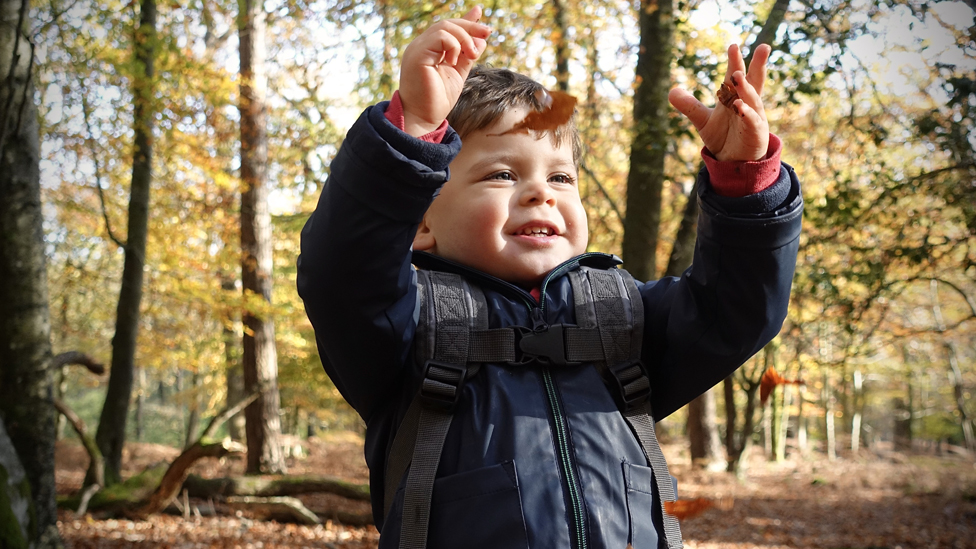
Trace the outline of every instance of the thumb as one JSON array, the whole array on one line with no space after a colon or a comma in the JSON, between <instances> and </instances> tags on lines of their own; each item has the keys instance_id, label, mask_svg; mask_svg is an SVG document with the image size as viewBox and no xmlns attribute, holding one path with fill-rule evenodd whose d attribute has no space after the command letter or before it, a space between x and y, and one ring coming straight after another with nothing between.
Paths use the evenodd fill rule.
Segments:
<instances>
[{"instance_id":1,"label":"thumb","mask_svg":"<svg viewBox=\"0 0 976 549\"><path fill-rule=\"evenodd\" d=\"M680 112L689 119L696 129L701 129L708 122L712 110L704 105L691 94L685 90L680 88L674 88L669 93L668 98L670 103Z\"/></svg>"}]
</instances>

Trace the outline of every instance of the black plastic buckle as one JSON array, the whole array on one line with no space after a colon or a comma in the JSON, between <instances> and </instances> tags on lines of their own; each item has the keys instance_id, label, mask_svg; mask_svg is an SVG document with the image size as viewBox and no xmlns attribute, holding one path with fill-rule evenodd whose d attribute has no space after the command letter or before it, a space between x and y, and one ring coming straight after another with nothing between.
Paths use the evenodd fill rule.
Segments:
<instances>
[{"instance_id":1,"label":"black plastic buckle","mask_svg":"<svg viewBox=\"0 0 976 549\"><path fill-rule=\"evenodd\" d=\"M425 364L424 377L420 386L419 395L423 404L433 408L445 411L453 411L459 399L462 387L466 377L467 369L466 365L461 365L429 360Z\"/></svg>"},{"instance_id":2,"label":"black plastic buckle","mask_svg":"<svg viewBox=\"0 0 976 549\"><path fill-rule=\"evenodd\" d=\"M630 411L644 403L650 396L650 384L646 369L641 360L633 360L615 365L611 365L608 369L608 381L612 381L616 391L610 390L618 406L623 411Z\"/></svg>"},{"instance_id":3,"label":"black plastic buckle","mask_svg":"<svg viewBox=\"0 0 976 549\"><path fill-rule=\"evenodd\" d=\"M521 352L521 358L517 363L524 364L535 361L545 365L566 366L575 366L582 363L567 361L564 332L565 324L556 324L533 330L523 327L515 327L516 333L520 335L517 344L517 350Z\"/></svg>"}]
</instances>

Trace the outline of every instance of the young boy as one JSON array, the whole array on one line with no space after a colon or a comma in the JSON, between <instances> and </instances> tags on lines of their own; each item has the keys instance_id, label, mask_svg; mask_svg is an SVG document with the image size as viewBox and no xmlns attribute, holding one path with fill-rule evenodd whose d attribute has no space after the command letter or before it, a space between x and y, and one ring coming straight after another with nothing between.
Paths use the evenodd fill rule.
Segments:
<instances>
[{"instance_id":1,"label":"young boy","mask_svg":"<svg viewBox=\"0 0 976 549\"><path fill-rule=\"evenodd\" d=\"M706 108L685 91L673 90L670 101L695 124L706 146L699 195L701 210L694 264L683 276L644 283L620 283L603 304L618 311L620 321L608 328L605 313L594 312L596 280L628 280L614 256L587 252L587 222L577 189L580 148L572 122L550 133L508 131L539 105L541 85L508 71L473 67L490 36L477 7L459 19L435 23L404 50L399 90L391 101L368 108L350 130L337 155L317 208L303 230L298 282L326 370L346 400L360 413L367 425L365 449L380 547L495 548L626 548L681 547L675 521L661 507L675 492L653 435L653 425L728 375L776 335L785 317L796 256L802 206L796 174L779 161L780 141L769 134L761 99L769 46L759 47L747 74L738 48L729 47L729 72L716 109ZM609 352L598 350L606 336L625 339L635 356L620 356L644 390L629 394ZM597 335L595 356L587 345L571 357L568 333L586 324ZM479 348L466 344L480 321L481 333L506 333L510 339ZM454 280L466 289L452 293L433 280ZM445 336L452 307L463 310L453 321L452 339ZM426 390L446 387L446 401Z\"/></svg>"}]
</instances>

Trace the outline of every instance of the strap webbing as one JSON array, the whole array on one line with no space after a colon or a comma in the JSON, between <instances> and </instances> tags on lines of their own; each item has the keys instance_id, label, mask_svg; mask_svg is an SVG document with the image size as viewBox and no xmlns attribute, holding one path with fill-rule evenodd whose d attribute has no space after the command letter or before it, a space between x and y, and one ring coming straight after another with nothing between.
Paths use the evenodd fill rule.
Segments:
<instances>
[{"instance_id":1,"label":"strap webbing","mask_svg":"<svg viewBox=\"0 0 976 549\"><path fill-rule=\"evenodd\" d=\"M595 328L599 330L603 356L598 359L604 361L598 365L602 375L612 374L610 366L640 359L644 322L643 303L634 281L630 275L622 269L596 270L584 267L569 274L574 294L577 324L582 328ZM676 500L676 495L668 468L656 436L650 403L647 399L643 404L621 412L639 442L648 464L651 468L662 506L661 510L668 549L680 549L682 545L680 529L677 519L663 510L663 502ZM645 380L636 380L637 384L642 386ZM631 370L625 369L621 375L627 375Z\"/></svg>"},{"instance_id":2,"label":"strap webbing","mask_svg":"<svg viewBox=\"0 0 976 549\"><path fill-rule=\"evenodd\" d=\"M514 334L488 330L487 304L480 288L469 286L459 275L419 270L418 275L421 308L417 337L418 364L433 360L466 368L473 354L479 358L489 353L492 346L511 338L507 346L497 348L510 349L514 360ZM388 461L384 499L385 513L389 511L400 479L409 464L404 494L399 549L422 549L426 547L433 486L443 446L453 418L453 409L423 405L419 390L397 431ZM446 372L431 364L422 385L439 393L462 390L464 379L474 374L478 366L468 367L465 374L459 375L460 379L450 379L443 377ZM429 378L435 370L440 379ZM436 285L438 292L430 291Z\"/></svg>"},{"instance_id":3,"label":"strap webbing","mask_svg":"<svg viewBox=\"0 0 976 549\"><path fill-rule=\"evenodd\" d=\"M623 414L625 419L632 429L640 442L642 449L651 468L662 506L662 516L666 539L669 549L681 549L683 546L679 524L677 518L663 510L663 501L676 501L676 495L666 461L657 439L649 400L643 406L635 408Z\"/></svg>"}]
</instances>

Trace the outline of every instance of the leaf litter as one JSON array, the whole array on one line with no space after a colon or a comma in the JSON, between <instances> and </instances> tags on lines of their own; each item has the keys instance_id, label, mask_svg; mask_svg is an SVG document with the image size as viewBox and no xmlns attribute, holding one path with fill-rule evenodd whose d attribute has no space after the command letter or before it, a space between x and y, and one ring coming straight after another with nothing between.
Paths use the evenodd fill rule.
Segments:
<instances>
[{"instance_id":1,"label":"leaf litter","mask_svg":"<svg viewBox=\"0 0 976 549\"><path fill-rule=\"evenodd\" d=\"M976 462L973 457L949 453L942 455L910 455L879 449L863 451L857 456L844 455L832 463L816 452L801 458L796 451L783 463L766 463L761 448L753 448L744 477L692 467L684 444L663 444L664 451L679 482L679 501L710 500L708 511L681 519L686 549L885 548L976 549ZM254 520L245 515L190 516L156 515L145 521L97 520L90 515L75 518L71 511L59 511L59 527L67 549L128 547L272 549L298 547L341 549L375 549L379 536L374 527L351 527L330 519L315 527ZM290 461L290 472L331 475L358 482L368 481L360 437L352 435L308 442L309 457ZM57 477L59 493L69 493L79 488L88 459L76 441L61 442L57 445ZM125 475L152 463L171 459L179 450L155 445L128 444ZM241 473L244 465L236 459L208 460L196 465L192 473L210 477ZM369 503L338 500L360 512ZM208 509L209 502L195 502L200 509Z\"/></svg>"}]
</instances>

